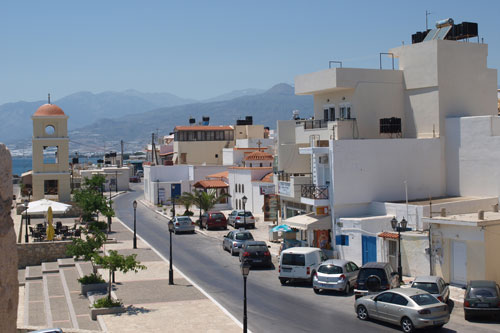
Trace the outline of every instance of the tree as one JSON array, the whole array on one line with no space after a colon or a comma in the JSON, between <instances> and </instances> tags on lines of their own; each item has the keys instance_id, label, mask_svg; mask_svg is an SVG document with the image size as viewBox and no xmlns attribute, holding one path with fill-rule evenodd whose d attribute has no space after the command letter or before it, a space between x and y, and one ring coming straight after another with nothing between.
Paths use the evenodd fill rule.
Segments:
<instances>
[{"instance_id":1,"label":"tree","mask_svg":"<svg viewBox=\"0 0 500 333\"><path fill-rule=\"evenodd\" d=\"M105 182L105 176L96 174L91 177L93 178L85 178L81 189L75 191L74 196L74 200L82 210L82 217L84 221L92 221L94 215L95 215L99 212L109 212L109 208L107 204L106 200L102 194L102 189Z\"/></svg>"},{"instance_id":2,"label":"tree","mask_svg":"<svg viewBox=\"0 0 500 333\"><path fill-rule=\"evenodd\" d=\"M88 229L83 231L85 235L85 240L78 238L73 239L72 243L68 245L66 253L71 256L91 262L92 266L94 267L96 257L99 253L99 249L102 247L106 240L106 235L93 226Z\"/></svg>"},{"instance_id":3,"label":"tree","mask_svg":"<svg viewBox=\"0 0 500 333\"><path fill-rule=\"evenodd\" d=\"M207 212L223 199L231 196L227 193L224 193L217 196L217 191L212 189L207 191L207 192L195 189L192 193L188 192L184 192L182 196L185 200L189 200L199 208L199 225L202 229L201 219L202 211Z\"/></svg>"},{"instance_id":4,"label":"tree","mask_svg":"<svg viewBox=\"0 0 500 333\"><path fill-rule=\"evenodd\" d=\"M133 254L128 256L120 255L117 251L113 250L109 250L109 255L96 256L95 259L96 263L106 270L107 268L109 272L108 283L108 300L111 301L112 279L112 274L117 271L122 271L120 272L126 273L129 271L133 271L137 273L138 271L143 269L147 269L147 267L139 263L136 259L137 254Z\"/></svg>"}]
</instances>

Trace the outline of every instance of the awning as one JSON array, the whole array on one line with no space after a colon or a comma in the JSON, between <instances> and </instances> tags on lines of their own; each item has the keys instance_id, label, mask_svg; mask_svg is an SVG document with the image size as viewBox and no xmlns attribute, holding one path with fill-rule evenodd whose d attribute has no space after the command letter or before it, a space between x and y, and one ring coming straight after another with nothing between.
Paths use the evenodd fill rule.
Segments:
<instances>
[{"instance_id":1,"label":"awning","mask_svg":"<svg viewBox=\"0 0 500 333\"><path fill-rule=\"evenodd\" d=\"M65 213L72 207L69 205L45 199L42 199L34 202L29 202L28 207L27 214L30 215L44 214L48 211L49 207L51 207L53 214L60 214Z\"/></svg>"},{"instance_id":2,"label":"awning","mask_svg":"<svg viewBox=\"0 0 500 333\"><path fill-rule=\"evenodd\" d=\"M382 232L378 234L378 237L392 239L398 239L399 237L397 233L389 232Z\"/></svg>"},{"instance_id":3,"label":"awning","mask_svg":"<svg viewBox=\"0 0 500 333\"><path fill-rule=\"evenodd\" d=\"M314 214L306 214L302 215L298 215L287 219L282 222L286 224L292 228L295 228L303 230L327 230L332 229L332 219L330 215L323 216L319 216Z\"/></svg>"},{"instance_id":4,"label":"awning","mask_svg":"<svg viewBox=\"0 0 500 333\"><path fill-rule=\"evenodd\" d=\"M211 188L227 188L229 185L223 181L221 180L203 180L196 182L194 185L195 188L206 188L204 189Z\"/></svg>"}]
</instances>

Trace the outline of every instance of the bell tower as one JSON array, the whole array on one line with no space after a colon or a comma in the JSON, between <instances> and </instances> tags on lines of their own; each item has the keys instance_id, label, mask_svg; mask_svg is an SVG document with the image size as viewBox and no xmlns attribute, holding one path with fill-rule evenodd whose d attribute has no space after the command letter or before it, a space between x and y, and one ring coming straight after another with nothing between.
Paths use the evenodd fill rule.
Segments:
<instances>
[{"instance_id":1,"label":"bell tower","mask_svg":"<svg viewBox=\"0 0 500 333\"><path fill-rule=\"evenodd\" d=\"M32 151L33 189L33 200L43 199L46 195L53 196L58 196L58 201L65 202L70 201L71 190L70 185L69 158L69 141L67 123L68 117L61 108L56 105L50 103L50 93L48 99L48 103L40 106L32 116L33 126Z\"/></svg>"}]
</instances>

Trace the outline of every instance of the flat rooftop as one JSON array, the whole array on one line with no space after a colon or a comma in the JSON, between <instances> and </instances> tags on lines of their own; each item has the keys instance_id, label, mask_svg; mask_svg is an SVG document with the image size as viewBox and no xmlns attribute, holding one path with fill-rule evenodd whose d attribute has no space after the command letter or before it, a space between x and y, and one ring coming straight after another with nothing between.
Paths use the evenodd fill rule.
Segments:
<instances>
[{"instance_id":1,"label":"flat rooftop","mask_svg":"<svg viewBox=\"0 0 500 333\"><path fill-rule=\"evenodd\" d=\"M476 197L468 196L464 197L458 196L451 196L447 197L436 197L431 198L432 200L432 205L454 202L467 201L471 200L486 199L483 197ZM425 199L419 199L409 200L408 203L410 205L416 205L425 206L429 205L429 198ZM400 201L390 201L390 203L404 204L406 203L405 199Z\"/></svg>"},{"instance_id":2,"label":"flat rooftop","mask_svg":"<svg viewBox=\"0 0 500 333\"><path fill-rule=\"evenodd\" d=\"M431 218L425 218L423 222L442 224L448 224L470 226L484 226L489 225L500 224L500 212L484 211L484 219L479 219L478 213L471 213L451 215L444 217L439 216Z\"/></svg>"}]
</instances>

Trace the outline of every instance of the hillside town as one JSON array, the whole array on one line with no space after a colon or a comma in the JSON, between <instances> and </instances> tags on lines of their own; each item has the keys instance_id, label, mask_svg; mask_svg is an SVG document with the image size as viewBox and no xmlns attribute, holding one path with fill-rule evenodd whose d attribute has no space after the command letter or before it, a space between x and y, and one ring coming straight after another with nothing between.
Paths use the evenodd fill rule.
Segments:
<instances>
[{"instance_id":1,"label":"hillside town","mask_svg":"<svg viewBox=\"0 0 500 333\"><path fill-rule=\"evenodd\" d=\"M212 123L213 113L197 118L186 114L185 123L170 123L166 132L152 132L141 151L127 151L122 140L120 151L109 151L93 163L69 151L71 117L47 96L47 103L37 107L26 122L32 122L32 169L13 178L11 153L0 143L1 186L0 247L6 255L2 257L0 332L192 332L312 332L368 330L376 332L438 329L461 332L500 332L500 230L500 96L496 68L488 68L488 45L478 38L478 23L443 20L426 30L412 34L412 43L400 45L380 54L380 68L350 68L335 60L317 72L295 73L294 94L313 97L313 117L304 116L300 109L289 109L289 118L278 120L275 127L257 124L252 114L222 125ZM390 59L392 66L383 66L382 59Z\"/></svg>"}]
</instances>

